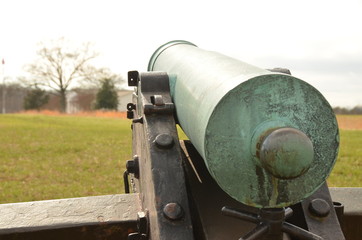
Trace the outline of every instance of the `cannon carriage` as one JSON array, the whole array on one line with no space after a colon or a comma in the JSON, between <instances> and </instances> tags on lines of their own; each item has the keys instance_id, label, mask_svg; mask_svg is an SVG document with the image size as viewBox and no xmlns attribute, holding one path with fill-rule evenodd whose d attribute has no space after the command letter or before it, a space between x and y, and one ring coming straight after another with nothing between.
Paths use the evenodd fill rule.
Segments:
<instances>
[{"instance_id":1,"label":"cannon carriage","mask_svg":"<svg viewBox=\"0 0 362 240\"><path fill-rule=\"evenodd\" d=\"M285 69L265 70L215 52L206 51L187 41L172 41L158 48L149 61L148 72L129 71L128 76L129 86L135 87L133 102L127 105L127 117L132 120L133 142L133 158L127 162L127 169L124 174L126 194L78 199L59 200L0 206L15 221L0 229L0 239L38 239L52 236L52 239L126 239L130 240L153 239L246 239L274 240L303 239L359 239L361 235L362 211L359 200L362 196L362 189L337 188L329 189L325 182L337 159L339 143L338 125L334 113L325 98L311 85L293 76ZM187 135L188 140L178 140L177 123ZM16 221L25 215L22 211L29 211L22 223ZM42 222L36 221L36 217L42 215Z\"/></svg>"}]
</instances>

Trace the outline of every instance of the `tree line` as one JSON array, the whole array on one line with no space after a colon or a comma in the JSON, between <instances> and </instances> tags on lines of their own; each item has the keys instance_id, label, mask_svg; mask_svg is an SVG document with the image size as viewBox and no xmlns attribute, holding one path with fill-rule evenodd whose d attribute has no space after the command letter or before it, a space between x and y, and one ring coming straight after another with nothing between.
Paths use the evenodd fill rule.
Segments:
<instances>
[{"instance_id":1,"label":"tree line","mask_svg":"<svg viewBox=\"0 0 362 240\"><path fill-rule=\"evenodd\" d=\"M4 85L0 84L0 106L3 107L2 101L5 100L5 113L11 113L20 112L26 110L44 110L59 111L60 107L60 96L51 90L46 90L39 88L29 88L16 83L6 84L5 91L5 98L2 97ZM100 109L117 110L117 103L124 103L124 99L119 99L116 91L111 91L112 93L108 94L104 94L105 91L98 88L88 88L80 87L78 88L73 88L69 90L67 100L70 105L66 107L69 112L80 111L90 111ZM104 89L108 92L108 85Z\"/></svg>"},{"instance_id":2,"label":"tree line","mask_svg":"<svg viewBox=\"0 0 362 240\"><path fill-rule=\"evenodd\" d=\"M79 88L77 89L73 89L73 92L77 93L78 95L83 96L88 93L89 95L95 92L95 101L89 103L89 110L105 109L110 110L117 110L118 106L118 96L117 91L114 84L111 79L106 78L101 80L101 85L99 89L83 89ZM60 111L65 112L67 105L63 95L59 95L53 91L47 91L38 87L34 87L28 91L24 99L23 104L23 108L26 110L39 110L48 103L52 94L57 95L59 99L59 103ZM78 99L79 103L81 101Z\"/></svg>"},{"instance_id":3,"label":"tree line","mask_svg":"<svg viewBox=\"0 0 362 240\"><path fill-rule=\"evenodd\" d=\"M36 53L37 58L34 62L25 66L26 76L19 77L18 79L21 84L15 84L6 87L8 94L13 94L16 98L24 99L23 108L26 110L34 109L39 110L51 100L51 96L56 95L60 112L65 112L67 108L67 95L70 89L83 93L83 96L88 95L96 94L95 101L92 105L91 109L117 109L118 103L117 85L121 85L124 80L118 75L112 72L107 68L97 68L90 63L99 55L92 48L92 43L87 43L75 44L63 38L39 43ZM357 106L351 109L340 107L332 108L336 114L362 114L362 106ZM5 91L2 90L0 95L5 95ZM1 89L5 87L0 85ZM79 87L83 85L83 89Z\"/></svg>"},{"instance_id":4,"label":"tree line","mask_svg":"<svg viewBox=\"0 0 362 240\"><path fill-rule=\"evenodd\" d=\"M112 72L107 68L97 68L92 64L92 60L96 58L99 54L92 49L92 43L86 43L76 44L64 38L39 43L36 53L37 57L34 62L25 66L26 75L18 78L20 85L27 89L23 104L24 110L36 109L38 110L48 103L52 95L56 95L59 102L59 112L65 112L67 108L67 95L70 89L75 89L75 87L89 89L97 89L95 102L93 106L94 109L117 109L118 103L117 87L124 81L120 76Z\"/></svg>"},{"instance_id":5,"label":"tree line","mask_svg":"<svg viewBox=\"0 0 362 240\"><path fill-rule=\"evenodd\" d=\"M356 106L350 109L342 107L334 107L333 109L335 113L335 114L348 115L362 115L362 106L358 105L360 106Z\"/></svg>"}]
</instances>

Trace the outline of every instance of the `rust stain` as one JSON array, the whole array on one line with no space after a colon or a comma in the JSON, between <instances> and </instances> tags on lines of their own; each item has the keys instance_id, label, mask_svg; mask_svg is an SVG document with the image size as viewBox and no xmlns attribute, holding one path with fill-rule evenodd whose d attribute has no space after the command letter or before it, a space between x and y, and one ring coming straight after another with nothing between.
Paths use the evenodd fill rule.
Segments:
<instances>
[{"instance_id":1,"label":"rust stain","mask_svg":"<svg viewBox=\"0 0 362 240\"><path fill-rule=\"evenodd\" d=\"M272 176L271 179L272 177L272 193L269 203L270 206L274 206L276 205L279 193L278 190L279 179L275 177Z\"/></svg>"}]
</instances>

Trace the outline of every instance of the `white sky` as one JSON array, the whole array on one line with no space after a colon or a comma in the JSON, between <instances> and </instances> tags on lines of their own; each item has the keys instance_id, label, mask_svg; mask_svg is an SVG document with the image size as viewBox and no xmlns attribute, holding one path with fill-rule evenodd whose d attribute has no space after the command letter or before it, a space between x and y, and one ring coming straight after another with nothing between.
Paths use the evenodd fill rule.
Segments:
<instances>
[{"instance_id":1,"label":"white sky","mask_svg":"<svg viewBox=\"0 0 362 240\"><path fill-rule=\"evenodd\" d=\"M362 0L305 0L301 1L283 0L237 0L209 1L187 0L182 1L150 0L0 0L0 57L5 59L5 75L14 78L23 74L22 67L35 59L36 43L61 37L80 42L90 41L95 43L95 49L101 54L96 63L98 67L109 67L113 72L123 74L130 70L146 71L149 58L159 46L171 40L181 39L190 41L202 48L219 52L263 68L284 67L289 68L294 76L301 78L316 87L325 96L332 106L340 106L351 107L362 104Z\"/></svg>"}]
</instances>

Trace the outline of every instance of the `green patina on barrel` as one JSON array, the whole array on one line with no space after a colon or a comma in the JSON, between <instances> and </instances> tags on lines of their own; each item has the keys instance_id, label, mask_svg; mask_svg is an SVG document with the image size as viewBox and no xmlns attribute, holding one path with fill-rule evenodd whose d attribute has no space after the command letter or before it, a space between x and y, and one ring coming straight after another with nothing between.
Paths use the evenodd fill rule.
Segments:
<instances>
[{"instance_id":1,"label":"green patina on barrel","mask_svg":"<svg viewBox=\"0 0 362 240\"><path fill-rule=\"evenodd\" d=\"M205 161L209 171L221 188L235 199L245 204L258 207L283 207L296 203L309 196L325 181L332 169L337 157L339 138L337 122L331 107L322 95L308 83L289 75L270 72L220 54L203 50L188 42L182 41L174 41L161 46L152 57L149 64L149 71L166 71L171 77L171 93L175 104L179 123Z\"/></svg>"}]
</instances>

